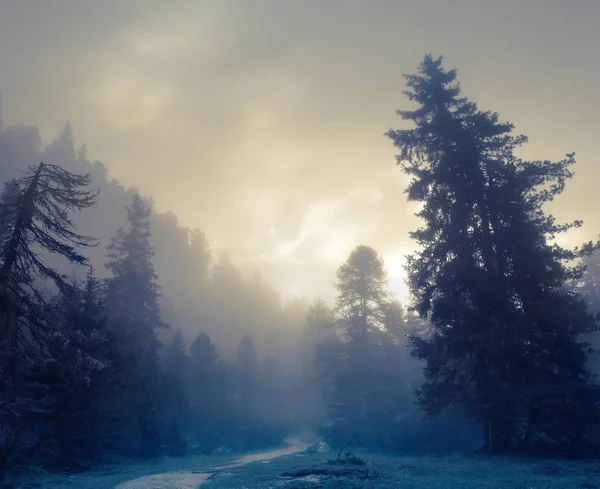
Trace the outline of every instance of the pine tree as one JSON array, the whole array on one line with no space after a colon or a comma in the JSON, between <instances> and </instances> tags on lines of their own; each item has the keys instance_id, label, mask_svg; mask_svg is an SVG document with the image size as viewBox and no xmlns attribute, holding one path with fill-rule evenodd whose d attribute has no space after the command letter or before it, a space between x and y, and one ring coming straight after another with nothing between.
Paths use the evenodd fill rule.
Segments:
<instances>
[{"instance_id":1,"label":"pine tree","mask_svg":"<svg viewBox=\"0 0 600 489\"><path fill-rule=\"evenodd\" d=\"M596 251L584 259L585 270L581 278L580 285L580 291L587 301L590 312L596 316L596 322L600 323L600 249ZM585 337L593 348L590 352L590 368L596 376L600 375L600 330L596 330Z\"/></svg>"},{"instance_id":2,"label":"pine tree","mask_svg":"<svg viewBox=\"0 0 600 489\"><path fill-rule=\"evenodd\" d=\"M137 323L148 332L149 337L156 329L165 326L161 320L159 301L160 297L159 287L157 283L158 278L154 271L152 260L154 255L154 248L150 242L151 235L149 220L152 214L152 206L143 201L139 193L134 193L131 207L126 208L129 225L129 230L119 229L108 248L106 268L114 275L108 282L108 290L107 303L111 316L120 318L131 323Z\"/></svg>"},{"instance_id":3,"label":"pine tree","mask_svg":"<svg viewBox=\"0 0 600 489\"><path fill-rule=\"evenodd\" d=\"M389 324L395 311L394 304L387 291L387 276L383 261L372 247L359 246L351 252L346 262L338 268L336 287L338 291L335 313L338 319L335 323L336 335L330 335L322 340L317 349L316 365L325 400L328 405L331 424L330 436L337 443L344 443L353 436L363 443L372 446L382 447L388 443L382 431L386 425L389 433L389 420L390 405L397 401L395 393L398 382L397 376L403 374L389 367L397 364L396 357L399 348L395 343L397 324Z\"/></svg>"},{"instance_id":4,"label":"pine tree","mask_svg":"<svg viewBox=\"0 0 600 489\"><path fill-rule=\"evenodd\" d=\"M23 336L25 328L32 335L34 340L39 338L41 331L52 329L52 317L46 305L47 299L41 291L43 282L49 282L61 291L67 287L66 277L56 269L47 264L44 254L55 254L75 264L86 264L86 259L77 248L95 245L93 239L79 234L75 231L69 213L92 207L95 203L97 192L88 189L90 182L90 175L76 175L66 171L59 166L40 163L37 167L31 168L29 174L6 184L2 198L0 238L0 366L3 380L2 398L9 403L13 399L18 349L28 343Z\"/></svg>"},{"instance_id":5,"label":"pine tree","mask_svg":"<svg viewBox=\"0 0 600 489\"><path fill-rule=\"evenodd\" d=\"M200 290L205 290L208 284L210 263L211 263L211 258L210 249L206 238L203 232L197 229L195 229L189 233L190 241L190 250L192 255L193 271L200 285Z\"/></svg>"},{"instance_id":6,"label":"pine tree","mask_svg":"<svg viewBox=\"0 0 600 489\"><path fill-rule=\"evenodd\" d=\"M85 283L75 283L64 290L55 302L55 329L43 333L46 355L31 360L28 365L26 392L33 401L32 409L24 414L24 419L33 426L42 426L47 432L38 434L43 442L55 444L58 452L52 455L62 464L76 464L82 460L99 458L105 441L102 432L103 427L102 396L111 379L111 351L116 347L107 329L99 283L91 268Z\"/></svg>"},{"instance_id":7,"label":"pine tree","mask_svg":"<svg viewBox=\"0 0 600 489\"><path fill-rule=\"evenodd\" d=\"M197 373L198 376L207 375L220 367L221 361L215 346L206 333L199 333L190 348L190 359L192 371Z\"/></svg>"},{"instance_id":8,"label":"pine tree","mask_svg":"<svg viewBox=\"0 0 600 489\"><path fill-rule=\"evenodd\" d=\"M323 299L317 298L305 313L303 333L304 331L305 344L302 349L307 351L303 360L303 376L307 382L318 384L325 402L329 401L331 396L333 377L333 372L339 370L332 365L334 361L339 360L340 356L335 354L340 344L336 329L336 321L333 311Z\"/></svg>"},{"instance_id":9,"label":"pine tree","mask_svg":"<svg viewBox=\"0 0 600 489\"><path fill-rule=\"evenodd\" d=\"M190 348L190 402L194 426L194 435L197 443L204 450L210 450L216 448L222 436L222 431L227 427L227 419L230 414L230 404L227 396L231 393L226 382L224 367L214 344L206 333L200 333L193 342Z\"/></svg>"},{"instance_id":10,"label":"pine tree","mask_svg":"<svg viewBox=\"0 0 600 489\"><path fill-rule=\"evenodd\" d=\"M19 186L17 179L11 179L5 183L2 193L0 196L0 239L4 239L10 233L10 223L17 216L20 201Z\"/></svg>"},{"instance_id":11,"label":"pine tree","mask_svg":"<svg viewBox=\"0 0 600 489\"><path fill-rule=\"evenodd\" d=\"M168 432L167 436L170 455L181 456L185 454L186 446L184 435L189 425L190 408L189 404L187 376L189 361L184 341L180 331L178 330L166 348L164 354L164 382L163 395L164 393L167 414Z\"/></svg>"},{"instance_id":12,"label":"pine tree","mask_svg":"<svg viewBox=\"0 0 600 489\"><path fill-rule=\"evenodd\" d=\"M600 250L599 250L584 258L585 270L581 278L581 292L587 300L591 311L595 314L600 313Z\"/></svg>"},{"instance_id":13,"label":"pine tree","mask_svg":"<svg viewBox=\"0 0 600 489\"><path fill-rule=\"evenodd\" d=\"M384 328L385 318L385 308L389 301L386 289L387 285L387 276L383 262L372 247L359 246L353 250L348 259L338 270L336 287L338 292L338 297L336 303L336 314L342 320L347 322L346 328L349 335L358 339L359 335L366 338L367 333Z\"/></svg>"},{"instance_id":14,"label":"pine tree","mask_svg":"<svg viewBox=\"0 0 600 489\"><path fill-rule=\"evenodd\" d=\"M170 343L166 348L164 354L164 371L171 376L176 378L177 383L184 383L183 375L187 368L188 364L188 357L186 351L185 342L182 335L181 330L178 329L173 336Z\"/></svg>"},{"instance_id":15,"label":"pine tree","mask_svg":"<svg viewBox=\"0 0 600 489\"><path fill-rule=\"evenodd\" d=\"M110 327L121 347L121 356L122 380L127 387L123 390L125 408L123 421L132 429L131 417L136 418L142 439L142 450L146 455L155 454L159 447L158 404L157 379L161 376L158 355L160 344L157 334L158 329L165 326L161 319L159 303L160 293L152 262L154 249L150 242L151 237L149 219L152 213L152 207L143 201L137 192L133 197L131 207L127 208L129 226L128 230L119 229L108 248L106 268L112 272L112 277L107 282L107 296L106 301Z\"/></svg>"},{"instance_id":16,"label":"pine tree","mask_svg":"<svg viewBox=\"0 0 600 489\"><path fill-rule=\"evenodd\" d=\"M335 333L334 327L335 323L335 317L333 312L327 303L321 298L317 298L313 304L308 309L305 315L304 328L305 335L308 341L314 344Z\"/></svg>"},{"instance_id":17,"label":"pine tree","mask_svg":"<svg viewBox=\"0 0 600 489\"><path fill-rule=\"evenodd\" d=\"M252 404L256 394L259 366L259 362L258 353L253 342L248 335L245 335L238 345L236 356L236 365L239 373L240 387L240 394L242 403L248 402Z\"/></svg>"},{"instance_id":18,"label":"pine tree","mask_svg":"<svg viewBox=\"0 0 600 489\"><path fill-rule=\"evenodd\" d=\"M407 75L407 97L420 106L412 111L399 111L399 116L417 125L415 129L391 130L386 134L400 151L397 161L412 179L407 189L408 200L424 203L419 215L425 226L410 234L421 249L408 260L407 270L417 312L430 320L436 332L429 338L413 338L414 355L426 361L425 382L419 393L420 403L431 415L457 405L471 417L484 422L487 447L493 450L511 447L520 438L530 441L536 436L549 436L557 441L578 443L587 427L598 419L593 408L596 394L589 383L585 367L586 355L576 338L594 325L580 298L565 285L581 274L581 266L567 264L592 251L592 244L570 251L551 243L556 234L581 225L580 221L559 226L552 216L545 215L541 206L559 194L572 174L573 154L558 162L539 161L525 162L514 156L514 150L526 141L526 137L512 135L512 124L500 122L497 113L479 111L475 103L461 97L455 70L444 71L441 58L426 57L416 75ZM561 423L551 422L553 414Z\"/></svg>"}]
</instances>

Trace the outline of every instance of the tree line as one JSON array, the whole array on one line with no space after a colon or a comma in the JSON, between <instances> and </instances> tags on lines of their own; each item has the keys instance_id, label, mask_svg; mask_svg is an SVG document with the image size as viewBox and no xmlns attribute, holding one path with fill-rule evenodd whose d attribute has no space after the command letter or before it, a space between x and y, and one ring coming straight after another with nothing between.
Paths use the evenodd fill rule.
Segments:
<instances>
[{"instance_id":1,"label":"tree line","mask_svg":"<svg viewBox=\"0 0 600 489\"><path fill-rule=\"evenodd\" d=\"M3 461L10 464L15 456L34 453L40 460L76 466L83 460L100 460L112 455L133 456L184 455L189 444L204 452L216 449L225 442L239 450L280 441L286 421L275 396L278 389L277 362L267 357L263 361L249 336L241 338L234 363L223 362L207 333L199 333L188 349L179 331L163 346L157 334L169 326L162 320L159 302L160 292L153 264L153 249L149 224L152 207L136 193L127 209L128 226L118 230L107 249L106 267L112 274L107 280L97 279L91 266L84 281L73 280L45 263L45 255L52 252L71 262L85 265L87 260L78 248L94 245L92 239L77 233L67 211L93 206L97 193L89 188L90 176L77 176L55 165L41 163L22 178L7 181L2 197L1 274L2 327L0 331L2 387L1 412ZM259 404L268 400L270 407L265 416Z\"/></svg>"},{"instance_id":2,"label":"tree line","mask_svg":"<svg viewBox=\"0 0 600 489\"><path fill-rule=\"evenodd\" d=\"M408 310L389 295L384 263L373 247L358 245L337 271L337 299L332 308L322 300L281 307L277 294L255 280L246 289L239 273L226 258L211 266L208 246L202 232L182 229L173 216L156 216L151 202L131 191L122 227L116 230L102 255L107 274L100 277L85 254L101 247L77 225L74 215L93 207L105 189L109 194L121 188L97 164L88 175L72 171L74 161L87 161L84 150L74 154L68 128L45 152L50 161L34 166L26 175L6 180L0 203L0 319L1 418L0 461L9 466L17 454L38 457L50 463L73 464L115 456L183 455L190 449L209 452L224 445L240 449L280 442L285 433L316 423L331 444L355 443L396 451L440 451L480 444L492 454L556 450L573 455L589 454L599 441L600 390L593 374L599 365L592 345L598 344L597 314L600 310L600 250L594 242L570 250L556 244L556 236L582 224L579 220L562 225L544 211L544 205L559 195L572 175L573 153L558 161L524 161L514 154L528 138L513 134L513 126L461 95L456 70L445 70L441 58L426 57L415 74L406 76L408 99L418 107L397 113L414 128L386 132L398 151L397 163L408 176L407 199L421 204L421 227L411 233L417 250L406 259L411 298ZM231 358L223 358L210 336L243 333L244 323L235 310L259 304ZM166 287L182 293L161 297L153 228L167 241L162 260ZM39 155L34 144L7 144L0 136L0 149L16 159ZM285 343L297 357L294 371L270 353ZM273 325L301 324L301 334L272 340ZM51 160L70 146L71 163L62 166ZM71 266L88 268L82 281L67 274ZM100 194L92 189L93 175L104 182ZM249 333L264 332L260 349ZM11 129L34 140L30 128ZM227 298L216 309L214 297Z\"/></svg>"},{"instance_id":3,"label":"tree line","mask_svg":"<svg viewBox=\"0 0 600 489\"><path fill-rule=\"evenodd\" d=\"M418 107L397 113L414 128L386 132L398 150L397 163L410 179L406 192L408 200L420 203L421 227L410 233L418 250L407 258L406 268L412 297L411 309L418 319L406 315L386 297L383 265L372 248L358 247L338 272L338 299L333 316L319 305L311 312L329 336L319 342L315 356L330 414L329 436L363 440L372 446L396 448L416 445L409 436L412 419L406 399L414 392L416 403L427 417L451 416L451 425L440 431L440 437L472 431L465 421L481 425L482 450L493 453L525 453L554 451L575 456L595 453L599 444L600 389L593 371L599 365L593 345L598 343L599 243L589 242L571 250L557 245L556 235L581 226L581 220L562 225L544 211L544 204L558 196L573 175L574 153L557 162L520 160L514 153L528 138L513 134L513 124L501 122L498 113L480 110L475 103L461 95L456 69L445 70L441 58L426 56L417 74L406 75L406 96ZM423 377L411 376L402 334L406 336L410 355L420 361Z\"/></svg>"}]
</instances>

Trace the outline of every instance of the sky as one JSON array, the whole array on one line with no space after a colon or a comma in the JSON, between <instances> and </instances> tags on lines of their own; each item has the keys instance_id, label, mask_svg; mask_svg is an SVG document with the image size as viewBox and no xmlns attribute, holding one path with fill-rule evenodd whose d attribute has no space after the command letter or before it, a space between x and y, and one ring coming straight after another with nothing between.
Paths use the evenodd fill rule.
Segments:
<instances>
[{"instance_id":1,"label":"sky","mask_svg":"<svg viewBox=\"0 0 600 489\"><path fill-rule=\"evenodd\" d=\"M384 132L406 126L395 110L412 107L403 95L403 73L413 73L425 54L444 55L446 68L457 67L464 94L477 102L482 109L493 109L531 139L521 154L530 159L557 159L574 150L578 160L575 177L549 210L562 220L583 219L586 224L567 238L573 244L600 234L597 137L600 131L600 63L596 62L600 40L600 2L596 0L368 0L5 0L0 0L0 85L5 123L38 124L46 141L56 136L64 122L71 121L76 142L86 144L90 158L103 161L113 177L153 198L158 211L174 211L184 225L203 229L215 252L227 251L242 268L258 267L283 295L298 294L333 296L334 271L358 243L373 246L386 260L393 291L403 299L407 294L402 269L404 255L414 249L408 233L417 227L414 205L407 203L403 192L407 181L394 161L395 150Z\"/></svg>"}]
</instances>

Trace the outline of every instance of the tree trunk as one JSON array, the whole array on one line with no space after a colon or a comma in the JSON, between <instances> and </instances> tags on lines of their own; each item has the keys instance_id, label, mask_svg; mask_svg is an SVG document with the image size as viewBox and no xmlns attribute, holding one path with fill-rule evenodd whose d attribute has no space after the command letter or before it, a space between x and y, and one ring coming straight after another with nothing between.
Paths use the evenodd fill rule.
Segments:
<instances>
[{"instance_id":1,"label":"tree trunk","mask_svg":"<svg viewBox=\"0 0 600 489\"><path fill-rule=\"evenodd\" d=\"M32 220L35 192L44 166L41 162L24 194L17 216L14 228L7 247L3 250L2 263L0 270L0 311L2 324L0 330L0 367L3 379L1 389L2 400L8 404L14 400L14 387L16 372L16 343L18 331L18 313L14 299L7 285L14 265L18 258L19 248L23 234Z\"/></svg>"},{"instance_id":2,"label":"tree trunk","mask_svg":"<svg viewBox=\"0 0 600 489\"><path fill-rule=\"evenodd\" d=\"M1 390L2 402L9 404L14 400L14 387L16 372L15 346L18 329L18 318L14 308L9 305L5 307L1 319L2 323L2 335L0 343L0 370L2 381Z\"/></svg>"}]
</instances>

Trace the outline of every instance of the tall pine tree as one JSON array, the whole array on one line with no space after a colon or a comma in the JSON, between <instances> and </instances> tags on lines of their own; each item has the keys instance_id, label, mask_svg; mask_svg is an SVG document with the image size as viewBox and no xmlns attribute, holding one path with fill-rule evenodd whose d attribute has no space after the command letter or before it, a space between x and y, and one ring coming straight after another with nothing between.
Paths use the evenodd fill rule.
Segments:
<instances>
[{"instance_id":1,"label":"tall pine tree","mask_svg":"<svg viewBox=\"0 0 600 489\"><path fill-rule=\"evenodd\" d=\"M330 427L330 440L344 444L350 437L369 446L389 448L392 417L397 407L400 383L398 379L403 373L395 369L397 358L405 344L397 341L398 324L401 320L401 308L392 302L387 290L387 276L383 261L372 247L360 245L353 250L346 261L338 269L336 287L338 291L335 313L336 335L323 338L316 351L315 361L324 397L329 409Z\"/></svg>"},{"instance_id":2,"label":"tall pine tree","mask_svg":"<svg viewBox=\"0 0 600 489\"><path fill-rule=\"evenodd\" d=\"M432 414L457 405L471 417L484 422L487 447L493 450L508 449L519 440L528 441L547 436L558 442L580 443L587 427L597 421L597 393L590 383L585 366L586 355L577 338L594 326L583 302L566 284L581 274L581 266L571 264L593 249L591 242L581 249L566 250L553 243L554 236L582 223L561 225L543 212L542 205L559 194L572 174L573 154L558 162L521 160L513 153L527 138L512 135L512 124L500 122L497 113L480 111L476 104L460 96L456 70L444 71L441 58L426 57L416 75L407 75L407 97L419 106L413 111L399 111L400 117L415 124L415 129L391 130L386 134L400 151L397 161L412 179L407 189L408 199L424 204L418 215L425 225L411 234L420 250L408 259L407 269L417 311L430 320L436 331L430 338L414 338L414 354L425 361L425 382L419 393L420 403Z\"/></svg>"},{"instance_id":3,"label":"tall pine tree","mask_svg":"<svg viewBox=\"0 0 600 489\"><path fill-rule=\"evenodd\" d=\"M158 354L160 344L156 331L165 325L161 319L159 303L160 293L153 265L154 249L150 242L151 235L149 220L152 213L152 206L145 202L137 192L133 197L131 206L126 209L129 225L127 230L119 229L108 248L106 268L112 272L112 277L107 282L107 292L106 303L111 327L121 347L122 379L124 383L122 394L127 418L135 419L141 436L142 446L140 447L142 454L153 455L159 447L158 402L157 381L161 376ZM132 429L131 420L128 424Z\"/></svg>"}]
</instances>

